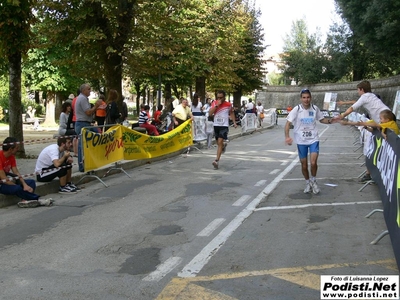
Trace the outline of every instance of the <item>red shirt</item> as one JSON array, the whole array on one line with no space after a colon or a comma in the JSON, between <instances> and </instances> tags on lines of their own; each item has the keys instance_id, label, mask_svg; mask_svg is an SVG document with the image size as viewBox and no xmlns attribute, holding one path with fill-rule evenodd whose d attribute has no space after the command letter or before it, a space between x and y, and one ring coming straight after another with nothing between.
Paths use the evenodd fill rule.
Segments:
<instances>
[{"instance_id":1,"label":"red shirt","mask_svg":"<svg viewBox=\"0 0 400 300\"><path fill-rule=\"evenodd\" d=\"M2 170L6 173L10 173L12 171L12 167L16 167L16 160L14 155L12 155L7 158L4 155L4 154L3 150L0 150L0 170Z\"/></svg>"},{"instance_id":2,"label":"red shirt","mask_svg":"<svg viewBox=\"0 0 400 300\"><path fill-rule=\"evenodd\" d=\"M160 117L161 115L161 111L157 110L154 115L154 119L156 123L161 123Z\"/></svg>"}]
</instances>

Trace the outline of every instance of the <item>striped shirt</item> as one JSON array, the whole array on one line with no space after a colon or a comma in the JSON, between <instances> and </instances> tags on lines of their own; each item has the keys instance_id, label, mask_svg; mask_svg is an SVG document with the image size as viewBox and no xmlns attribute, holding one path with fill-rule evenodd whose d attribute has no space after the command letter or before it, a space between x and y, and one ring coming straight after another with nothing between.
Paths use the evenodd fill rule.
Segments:
<instances>
[{"instance_id":1,"label":"striped shirt","mask_svg":"<svg viewBox=\"0 0 400 300\"><path fill-rule=\"evenodd\" d=\"M147 123L149 119L146 111L144 110L140 112L139 119L139 123L140 125L143 124Z\"/></svg>"}]
</instances>

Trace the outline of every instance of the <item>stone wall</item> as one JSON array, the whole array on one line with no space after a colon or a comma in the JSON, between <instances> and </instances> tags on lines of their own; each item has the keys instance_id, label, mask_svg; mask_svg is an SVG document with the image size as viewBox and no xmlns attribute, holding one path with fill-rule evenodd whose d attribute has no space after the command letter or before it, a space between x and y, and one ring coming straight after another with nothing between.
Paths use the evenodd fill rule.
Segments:
<instances>
[{"instance_id":1,"label":"stone wall","mask_svg":"<svg viewBox=\"0 0 400 300\"><path fill-rule=\"evenodd\" d=\"M356 86L360 81L348 83L320 84L304 86L267 86L265 90L259 91L256 95L256 101L261 101L265 109L272 108L285 108L289 105L294 106L300 103L300 92L304 87L311 90L313 103L322 108L325 95L326 92L330 92L337 93L337 101L356 100L359 98ZM396 92L400 90L400 75L381 79L370 80L372 88L372 92L379 95L384 103L391 109L393 108ZM343 112L349 105L338 107Z\"/></svg>"}]
</instances>

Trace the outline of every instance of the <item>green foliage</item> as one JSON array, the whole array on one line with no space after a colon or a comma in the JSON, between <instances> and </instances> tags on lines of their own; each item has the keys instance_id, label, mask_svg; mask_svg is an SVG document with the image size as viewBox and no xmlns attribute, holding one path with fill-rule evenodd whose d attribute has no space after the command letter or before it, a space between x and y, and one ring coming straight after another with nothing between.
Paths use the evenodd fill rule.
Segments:
<instances>
[{"instance_id":1,"label":"green foliage","mask_svg":"<svg viewBox=\"0 0 400 300\"><path fill-rule=\"evenodd\" d=\"M234 92L240 92L237 96L236 103L238 106L240 103L240 99L241 93L249 93L262 87L263 81L263 72L262 68L263 60L261 59L264 48L262 44L263 40L263 35L261 26L258 20L260 13L250 8L245 6L242 17L243 26L243 30L241 31L242 37L239 42L239 49L236 61L236 67L234 71L240 81L234 85L235 89Z\"/></svg>"},{"instance_id":2,"label":"green foliage","mask_svg":"<svg viewBox=\"0 0 400 300\"><path fill-rule=\"evenodd\" d=\"M338 12L347 23L352 33L351 42L353 43L352 54L353 59L361 58L361 61L354 61L354 66L363 64L360 69L355 71L357 79L369 77L386 76L397 74L400 72L400 39L398 38L400 34L400 22L398 17L400 13L400 2L389 0L369 0L361 2L356 0L335 0L338 8Z\"/></svg>"},{"instance_id":3,"label":"green foliage","mask_svg":"<svg viewBox=\"0 0 400 300\"><path fill-rule=\"evenodd\" d=\"M31 8L34 1L32 0L21 0L17 1L9 0L0 2L0 57L4 55L7 57L18 52L26 53L24 52L29 49L30 41L30 27L34 20Z\"/></svg>"},{"instance_id":4,"label":"green foliage","mask_svg":"<svg viewBox=\"0 0 400 300\"><path fill-rule=\"evenodd\" d=\"M292 22L292 26L291 35L287 34L285 40L283 60L284 64L282 68L284 77L293 79L298 84L312 84L320 82L326 82L332 79L331 73L329 71L329 61L325 53L326 52L320 40L320 33L318 32L312 35L308 33L306 22L302 19Z\"/></svg>"}]
</instances>

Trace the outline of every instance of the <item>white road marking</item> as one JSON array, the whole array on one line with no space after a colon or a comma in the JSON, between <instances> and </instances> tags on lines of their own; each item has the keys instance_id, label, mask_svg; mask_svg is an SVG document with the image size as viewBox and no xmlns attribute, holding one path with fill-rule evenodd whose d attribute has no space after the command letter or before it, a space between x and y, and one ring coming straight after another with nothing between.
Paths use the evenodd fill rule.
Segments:
<instances>
[{"instance_id":1,"label":"white road marking","mask_svg":"<svg viewBox=\"0 0 400 300\"><path fill-rule=\"evenodd\" d=\"M296 157L285 170L276 177L270 184L266 186L262 192L257 195L255 199L250 202L224 229L199 252L178 274L179 277L195 277L209 261L213 255L215 255L227 240L233 233L255 210L261 201L263 199L271 193L288 173L298 164L300 158ZM321 137L328 128L327 125L320 135Z\"/></svg>"},{"instance_id":2,"label":"white road marking","mask_svg":"<svg viewBox=\"0 0 400 300\"><path fill-rule=\"evenodd\" d=\"M250 195L244 195L240 197L237 201L232 204L232 206L242 206L250 197Z\"/></svg>"},{"instance_id":3,"label":"white road marking","mask_svg":"<svg viewBox=\"0 0 400 300\"><path fill-rule=\"evenodd\" d=\"M197 236L208 236L224 222L226 220L223 218L218 218L214 220L199 233L198 232Z\"/></svg>"},{"instance_id":4,"label":"white road marking","mask_svg":"<svg viewBox=\"0 0 400 300\"><path fill-rule=\"evenodd\" d=\"M281 173L250 203L211 241L201 250L199 254L194 257L178 274L179 277L195 277L223 245L236 229L253 213L255 209L261 201L263 199L274 190L281 180L295 167L299 160L297 158Z\"/></svg>"},{"instance_id":5,"label":"white road marking","mask_svg":"<svg viewBox=\"0 0 400 300\"><path fill-rule=\"evenodd\" d=\"M288 161L285 161L281 163L281 166L284 166L288 164Z\"/></svg>"},{"instance_id":6,"label":"white road marking","mask_svg":"<svg viewBox=\"0 0 400 300\"><path fill-rule=\"evenodd\" d=\"M331 181L334 180L338 180L342 181L343 180L357 180L357 177L355 176L353 177L340 177L342 178L334 177L318 177L316 178L318 182L323 180L327 180ZM282 181L303 181L306 179L302 178L285 178L287 179L282 179ZM360 184L361 186L361 183Z\"/></svg>"},{"instance_id":7,"label":"white road marking","mask_svg":"<svg viewBox=\"0 0 400 300\"><path fill-rule=\"evenodd\" d=\"M281 169L276 169L272 171L268 174L272 174L270 175L278 173L280 170Z\"/></svg>"},{"instance_id":8,"label":"white road marking","mask_svg":"<svg viewBox=\"0 0 400 300\"><path fill-rule=\"evenodd\" d=\"M168 259L163 263L157 266L156 270L150 273L150 274L141 280L145 281L158 281L161 279L167 274L172 271L175 267L181 263L182 259L183 258L177 257L171 257Z\"/></svg>"},{"instance_id":9,"label":"white road marking","mask_svg":"<svg viewBox=\"0 0 400 300\"><path fill-rule=\"evenodd\" d=\"M255 211L277 210L291 209L295 209L313 207L335 206L337 206L356 205L367 204L373 204L382 203L382 201L366 201L364 202L348 202L328 203L315 203L309 204L295 205L281 206L277 206L263 207L255 209Z\"/></svg>"},{"instance_id":10,"label":"white road marking","mask_svg":"<svg viewBox=\"0 0 400 300\"><path fill-rule=\"evenodd\" d=\"M261 180L257 182L254 186L258 187L263 185L268 181L266 180Z\"/></svg>"}]
</instances>

